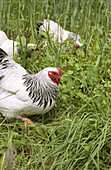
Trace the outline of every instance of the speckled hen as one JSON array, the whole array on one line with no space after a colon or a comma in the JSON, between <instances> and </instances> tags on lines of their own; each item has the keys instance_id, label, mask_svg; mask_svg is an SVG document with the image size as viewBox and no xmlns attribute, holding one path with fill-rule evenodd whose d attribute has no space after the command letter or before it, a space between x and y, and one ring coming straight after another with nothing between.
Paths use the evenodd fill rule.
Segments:
<instances>
[{"instance_id":1,"label":"speckled hen","mask_svg":"<svg viewBox=\"0 0 111 170\"><path fill-rule=\"evenodd\" d=\"M28 73L25 69L14 61L1 49L0 50L0 112L5 116L9 118L17 118L23 120L23 121L27 119L21 116L25 115L30 116L30 115L39 114L43 114L49 111L54 105L59 94L59 83L61 79L62 81L62 71L58 68L49 67L45 68L36 74L32 75Z\"/></svg>"}]
</instances>

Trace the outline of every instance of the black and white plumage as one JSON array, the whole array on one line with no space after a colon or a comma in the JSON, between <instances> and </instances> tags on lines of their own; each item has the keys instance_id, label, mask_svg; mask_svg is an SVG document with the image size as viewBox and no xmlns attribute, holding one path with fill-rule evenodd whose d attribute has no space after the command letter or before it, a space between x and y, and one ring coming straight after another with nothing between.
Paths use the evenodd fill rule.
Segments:
<instances>
[{"instance_id":1,"label":"black and white plumage","mask_svg":"<svg viewBox=\"0 0 111 170\"><path fill-rule=\"evenodd\" d=\"M79 42L80 38L80 37L79 35L72 32L70 32L66 30L65 30L59 25L55 22L51 20L47 19L45 19L43 20L38 22L37 25L37 32L39 35L41 30L46 32L47 30L48 32L52 37L52 39L54 42L58 41L59 43L63 43L67 38L74 39L75 43L76 48L77 47L82 47L80 46L84 45Z\"/></svg>"},{"instance_id":2,"label":"black and white plumage","mask_svg":"<svg viewBox=\"0 0 111 170\"><path fill-rule=\"evenodd\" d=\"M62 80L62 73L60 69L58 68L48 67L33 75L31 75L21 66L14 61L8 56L6 54L3 50L0 50L0 111L3 115L8 117L9 118L13 117L17 118L21 118L22 115L26 115L43 114L49 111L54 105L59 94L59 84L61 78Z\"/></svg>"},{"instance_id":3,"label":"black and white plumage","mask_svg":"<svg viewBox=\"0 0 111 170\"><path fill-rule=\"evenodd\" d=\"M12 58L13 58L13 55L16 54L20 55L21 54L20 43L17 42L12 40L9 40L7 36L4 32L0 30L0 48L4 50L8 55L9 56ZM39 50L39 49L36 44L30 43L29 44L28 42L27 47L34 47L29 49L28 48L26 55L27 53L30 54L28 53L32 54L31 53L34 49L35 47L35 50ZM26 46L26 44L24 44L23 47L24 49Z\"/></svg>"}]
</instances>

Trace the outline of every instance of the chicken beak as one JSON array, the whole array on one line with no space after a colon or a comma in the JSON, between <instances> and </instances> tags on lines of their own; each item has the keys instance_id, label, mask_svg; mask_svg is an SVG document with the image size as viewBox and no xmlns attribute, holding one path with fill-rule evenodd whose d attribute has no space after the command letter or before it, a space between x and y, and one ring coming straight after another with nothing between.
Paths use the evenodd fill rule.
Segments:
<instances>
[{"instance_id":1,"label":"chicken beak","mask_svg":"<svg viewBox=\"0 0 111 170\"><path fill-rule=\"evenodd\" d=\"M63 81L63 78L61 77L58 78Z\"/></svg>"}]
</instances>

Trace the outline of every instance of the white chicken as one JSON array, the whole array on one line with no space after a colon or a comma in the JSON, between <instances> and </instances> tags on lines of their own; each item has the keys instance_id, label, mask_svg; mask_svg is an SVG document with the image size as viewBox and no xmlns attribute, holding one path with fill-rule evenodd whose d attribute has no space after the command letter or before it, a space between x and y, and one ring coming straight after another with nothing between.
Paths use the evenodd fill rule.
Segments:
<instances>
[{"instance_id":1,"label":"white chicken","mask_svg":"<svg viewBox=\"0 0 111 170\"><path fill-rule=\"evenodd\" d=\"M59 25L55 22L51 20L47 19L46 19L39 21L37 24L37 32L39 35L41 30L47 32L51 35L53 41L56 42L56 41L60 43L63 43L67 38L74 39L75 43L75 45L77 48L82 46L83 44L79 42L80 38L80 37L79 35L72 32L70 32L66 30L65 30Z\"/></svg>"},{"instance_id":2,"label":"white chicken","mask_svg":"<svg viewBox=\"0 0 111 170\"><path fill-rule=\"evenodd\" d=\"M4 33L1 29L0 32L0 45L2 45L8 38L6 34L5 35L5 31Z\"/></svg>"},{"instance_id":3,"label":"white chicken","mask_svg":"<svg viewBox=\"0 0 111 170\"><path fill-rule=\"evenodd\" d=\"M0 50L0 112L5 116L9 118L17 118L22 120L23 121L27 121L27 119L21 116L24 115L28 115L28 116L36 114L43 114L49 111L54 105L59 94L59 83L61 79L62 81L62 71L58 68L48 67L33 75L29 74L23 67L18 64L12 59L1 49ZM30 121L27 122L31 123Z\"/></svg>"},{"instance_id":4,"label":"white chicken","mask_svg":"<svg viewBox=\"0 0 111 170\"><path fill-rule=\"evenodd\" d=\"M20 43L17 42L12 40L9 40L7 36L4 32L0 30L0 48L4 50L8 55L9 56L12 58L13 58L13 55L16 54L20 55L21 53ZM30 53L31 55L31 53L35 48L35 50L39 50L39 49L36 44L30 43L26 45L28 46L26 47L32 47L34 48L29 48L26 52L26 56L28 52L29 55ZM26 44L25 45L24 43L23 48L25 48Z\"/></svg>"}]
</instances>

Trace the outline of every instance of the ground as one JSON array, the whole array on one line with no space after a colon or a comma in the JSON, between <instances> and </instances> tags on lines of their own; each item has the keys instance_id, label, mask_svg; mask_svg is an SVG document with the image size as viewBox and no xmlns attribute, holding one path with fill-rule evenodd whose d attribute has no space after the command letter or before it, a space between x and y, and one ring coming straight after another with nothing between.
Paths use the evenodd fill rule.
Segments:
<instances>
[{"instance_id":1,"label":"ground","mask_svg":"<svg viewBox=\"0 0 111 170\"><path fill-rule=\"evenodd\" d=\"M84 0L72 1L62 0L58 1L52 0L46 1L30 0L16 1L17 0L9 1L1 0L0 5L0 29L6 32L7 36L11 39L20 41L20 36L23 42L24 41L35 43L42 49L33 53L31 57L26 59L24 55L21 60L16 56L14 56L14 60L23 66L29 72L33 74L41 70L46 67L52 66L53 67L58 66L62 71L64 80L60 85L60 94L54 108L44 115L36 115L29 118L36 124L35 128L18 120L8 120L3 117L1 113L0 118L0 164L1 170L6 169L8 156L13 157L11 165L14 170L42 169L46 170L51 169L63 170L84 169L111 169L111 66L111 30L110 32L111 24L111 2L107 0L106 1L98 0ZM44 48L42 46L42 41L40 36L37 36L36 25L37 21L48 18L57 22L64 28L68 30L76 33L81 36L81 41L84 45L80 48L75 49L73 40L69 40L69 47L66 52L62 51L62 47L55 43L55 45L48 37L48 46ZM64 42L65 47L67 42Z\"/></svg>"}]
</instances>

